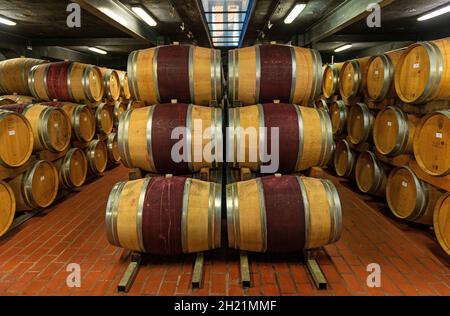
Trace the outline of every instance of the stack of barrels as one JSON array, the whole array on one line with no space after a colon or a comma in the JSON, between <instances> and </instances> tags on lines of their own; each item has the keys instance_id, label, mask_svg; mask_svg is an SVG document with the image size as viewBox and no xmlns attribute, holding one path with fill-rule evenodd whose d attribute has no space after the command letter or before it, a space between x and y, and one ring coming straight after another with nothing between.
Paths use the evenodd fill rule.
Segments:
<instances>
[{"instance_id":1,"label":"stack of barrels","mask_svg":"<svg viewBox=\"0 0 450 316\"><path fill-rule=\"evenodd\" d=\"M386 197L390 209L396 218L427 225L433 225L438 240L443 249L450 255L450 210L449 205L450 175L450 57L448 53L450 46L450 38L440 40L413 44L409 47L376 56L362 58L326 66L324 72L321 101L317 105L329 107L334 137L337 142L334 158L334 168L338 176L355 179L358 187L364 193Z\"/></svg>"},{"instance_id":2,"label":"stack of barrels","mask_svg":"<svg viewBox=\"0 0 450 316\"><path fill-rule=\"evenodd\" d=\"M70 190L81 187L85 182L89 173L98 174L104 171L108 160L115 163L119 161L117 137L113 132L114 124L118 125L119 117L128 106L129 93L121 91L127 75L116 71L109 72L108 82L104 77L101 69L95 66L69 62L49 63L45 61L27 58L17 58L0 62L0 92L5 95L0 97L0 128L2 132L0 136L0 191L5 202L0 209L0 236L7 232L17 214L47 207L53 204L60 190ZM108 106L101 106L105 95Z\"/></svg>"}]
</instances>

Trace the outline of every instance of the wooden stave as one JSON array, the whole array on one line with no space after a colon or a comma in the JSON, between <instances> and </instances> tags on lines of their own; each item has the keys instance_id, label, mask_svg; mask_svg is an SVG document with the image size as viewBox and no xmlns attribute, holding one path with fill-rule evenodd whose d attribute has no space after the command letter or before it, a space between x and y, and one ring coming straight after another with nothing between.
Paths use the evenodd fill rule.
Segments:
<instances>
[{"instance_id":1,"label":"wooden stave","mask_svg":"<svg viewBox=\"0 0 450 316\"><path fill-rule=\"evenodd\" d=\"M336 145L336 149L334 155L334 161L333 159L334 167L335 171L338 176L353 179L355 176L355 172L356 160L357 156L356 152L352 150L350 146L346 140L340 140ZM345 171L346 172L340 172L338 171L339 167L337 165L337 161L338 157L337 155L339 151L337 150L340 148L340 144L345 146L347 154L347 167Z\"/></svg>"},{"instance_id":2,"label":"wooden stave","mask_svg":"<svg viewBox=\"0 0 450 316\"><path fill-rule=\"evenodd\" d=\"M2 221L0 227L0 237L7 233L8 229L9 229L13 222L16 211L16 202L15 198L14 193L8 183L5 182L0 180L0 187L4 188L10 199L9 203L2 198L2 208L8 205L11 207L7 208L7 212L6 212L2 210L0 214L4 218L6 214L6 220Z\"/></svg>"},{"instance_id":3,"label":"wooden stave","mask_svg":"<svg viewBox=\"0 0 450 316\"><path fill-rule=\"evenodd\" d=\"M38 101L32 97L28 96L18 95L4 95L0 97L0 106L14 104L30 104L35 103Z\"/></svg>"},{"instance_id":4,"label":"wooden stave","mask_svg":"<svg viewBox=\"0 0 450 316\"><path fill-rule=\"evenodd\" d=\"M332 120L332 124L333 122L333 116L337 114L339 114L339 119L338 121L339 123L337 127L335 126L332 127L333 131L333 134L337 136L340 135L344 134L347 130L348 113L348 109L344 102L345 101L339 100L336 101L331 103L330 108L330 116ZM337 110L333 110L335 104L338 108L338 112L335 111Z\"/></svg>"},{"instance_id":5,"label":"wooden stave","mask_svg":"<svg viewBox=\"0 0 450 316\"><path fill-rule=\"evenodd\" d=\"M373 111L364 103L357 103L352 106L348 114L347 127L347 131L350 142L354 145L358 145L372 140L374 121L375 123L375 117ZM361 110L363 117L363 122L364 126L363 130L363 134L361 137L358 135L353 135L351 126L354 122L351 120L352 116L352 110L358 108Z\"/></svg>"},{"instance_id":6,"label":"wooden stave","mask_svg":"<svg viewBox=\"0 0 450 316\"><path fill-rule=\"evenodd\" d=\"M363 193L378 196L385 197L386 188L388 173L388 167L384 164L378 160L374 153L368 151L365 152L360 154L356 162L355 169L355 177L358 189ZM359 180L360 179L359 172L360 168L358 167L364 156L368 155L371 159L374 174L372 186L367 190L362 187Z\"/></svg>"},{"instance_id":7,"label":"wooden stave","mask_svg":"<svg viewBox=\"0 0 450 316\"><path fill-rule=\"evenodd\" d=\"M339 74L343 64L341 63L337 64L326 64L323 72L322 89L322 94L323 94L325 98L330 98L334 95L338 94L339 92ZM332 74L332 87L331 91L326 91L325 85L327 80L326 78L327 70L331 70Z\"/></svg>"},{"instance_id":8,"label":"wooden stave","mask_svg":"<svg viewBox=\"0 0 450 316\"><path fill-rule=\"evenodd\" d=\"M103 75L105 88L104 89L104 97L109 100L112 101L117 101L119 98L121 94L120 87L121 89L121 83L120 85L121 80L117 71L110 69L106 69L102 68L102 73ZM117 88L113 91L112 84L112 80L115 80L117 84Z\"/></svg>"},{"instance_id":9,"label":"wooden stave","mask_svg":"<svg viewBox=\"0 0 450 316\"><path fill-rule=\"evenodd\" d=\"M117 148L117 156L119 157L116 157L114 146L117 146L118 148L118 138L116 133L112 133L110 134L109 134L106 141L106 145L108 150L108 161L111 163L116 163L120 162L120 155Z\"/></svg>"},{"instance_id":10,"label":"wooden stave","mask_svg":"<svg viewBox=\"0 0 450 316\"><path fill-rule=\"evenodd\" d=\"M344 63L341 69L339 79L339 91L341 96L349 100L363 94L366 78L367 64L368 58L362 58L358 59L350 60ZM342 79L344 72L345 68L349 66L352 67L354 75L352 81L352 89L348 94L343 87L343 83L346 82Z\"/></svg>"},{"instance_id":11,"label":"wooden stave","mask_svg":"<svg viewBox=\"0 0 450 316\"><path fill-rule=\"evenodd\" d=\"M442 233L439 221L439 217L441 213L443 207L443 203L449 198L450 194L448 191L447 193L443 194L440 199L436 202L436 204L433 217L433 225L435 234L438 241L445 253L446 251L447 255L450 255L450 246L446 240L449 240L448 236L445 235L445 231L443 232Z\"/></svg>"},{"instance_id":12,"label":"wooden stave","mask_svg":"<svg viewBox=\"0 0 450 316\"><path fill-rule=\"evenodd\" d=\"M104 172L106 170L108 161L107 156L108 155L106 146L103 141L98 140L95 140L91 141L86 149L86 154L88 161L89 169L92 174L100 174ZM100 145L104 158L105 158L103 163L102 161L100 167L97 166L97 160L96 158L97 154L97 150Z\"/></svg>"},{"instance_id":13,"label":"wooden stave","mask_svg":"<svg viewBox=\"0 0 450 316\"><path fill-rule=\"evenodd\" d=\"M58 170L59 178L59 182L61 187L67 189L72 189L81 187L85 183L87 175L88 169L88 163L85 152L78 148L71 148L64 157L54 162L54 163ZM77 152L82 154L84 158L84 163L83 180L79 183L75 183L71 178L71 162L73 155Z\"/></svg>"},{"instance_id":14,"label":"wooden stave","mask_svg":"<svg viewBox=\"0 0 450 316\"><path fill-rule=\"evenodd\" d=\"M111 133L114 127L114 120L113 113L112 113L110 105L106 103L102 103L96 108L94 116L96 123L96 128L98 133L106 134L106 135ZM106 111L106 112L109 117L110 118L108 118L111 123L107 125L103 126L102 114L103 112L103 117L106 117L104 111Z\"/></svg>"}]
</instances>

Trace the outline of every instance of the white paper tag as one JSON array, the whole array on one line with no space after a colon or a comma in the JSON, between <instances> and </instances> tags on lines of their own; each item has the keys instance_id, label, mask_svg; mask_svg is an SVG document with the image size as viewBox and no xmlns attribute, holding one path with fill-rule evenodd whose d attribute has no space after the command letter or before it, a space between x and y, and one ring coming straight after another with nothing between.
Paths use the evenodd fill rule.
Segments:
<instances>
[{"instance_id":1,"label":"white paper tag","mask_svg":"<svg viewBox=\"0 0 450 316\"><path fill-rule=\"evenodd\" d=\"M372 167L370 166L372 165L368 164L365 166L369 169Z\"/></svg>"},{"instance_id":2,"label":"white paper tag","mask_svg":"<svg viewBox=\"0 0 450 316\"><path fill-rule=\"evenodd\" d=\"M107 117L107 113L103 113L103 116L106 117Z\"/></svg>"},{"instance_id":3,"label":"white paper tag","mask_svg":"<svg viewBox=\"0 0 450 316\"><path fill-rule=\"evenodd\" d=\"M55 128L58 128L59 126L58 122L57 124L56 122L54 125Z\"/></svg>"},{"instance_id":4,"label":"white paper tag","mask_svg":"<svg viewBox=\"0 0 450 316\"><path fill-rule=\"evenodd\" d=\"M403 187L407 188L408 187L408 183L405 181L403 181L402 184Z\"/></svg>"},{"instance_id":5,"label":"white paper tag","mask_svg":"<svg viewBox=\"0 0 450 316\"><path fill-rule=\"evenodd\" d=\"M350 73L346 76L351 77L351 74Z\"/></svg>"},{"instance_id":6,"label":"white paper tag","mask_svg":"<svg viewBox=\"0 0 450 316\"><path fill-rule=\"evenodd\" d=\"M86 116L84 119L84 121L87 121L88 120Z\"/></svg>"},{"instance_id":7,"label":"white paper tag","mask_svg":"<svg viewBox=\"0 0 450 316\"><path fill-rule=\"evenodd\" d=\"M387 124L387 126L391 127L392 126L392 122L390 121L388 121Z\"/></svg>"},{"instance_id":8,"label":"white paper tag","mask_svg":"<svg viewBox=\"0 0 450 316\"><path fill-rule=\"evenodd\" d=\"M330 80L332 80L332 76L330 74L329 79Z\"/></svg>"},{"instance_id":9,"label":"white paper tag","mask_svg":"<svg viewBox=\"0 0 450 316\"><path fill-rule=\"evenodd\" d=\"M436 133L436 138L438 139L442 139L443 138L443 134L441 133Z\"/></svg>"},{"instance_id":10,"label":"white paper tag","mask_svg":"<svg viewBox=\"0 0 450 316\"><path fill-rule=\"evenodd\" d=\"M379 75L379 71L377 70L376 69L374 73L377 77Z\"/></svg>"},{"instance_id":11,"label":"white paper tag","mask_svg":"<svg viewBox=\"0 0 450 316\"><path fill-rule=\"evenodd\" d=\"M420 68L420 64L418 63L417 63L413 65L413 68L416 69Z\"/></svg>"},{"instance_id":12,"label":"white paper tag","mask_svg":"<svg viewBox=\"0 0 450 316\"><path fill-rule=\"evenodd\" d=\"M11 130L8 132L9 136L13 136L16 135L16 131L15 130Z\"/></svg>"},{"instance_id":13,"label":"white paper tag","mask_svg":"<svg viewBox=\"0 0 450 316\"><path fill-rule=\"evenodd\" d=\"M75 166L78 166L80 164L77 162L75 162Z\"/></svg>"},{"instance_id":14,"label":"white paper tag","mask_svg":"<svg viewBox=\"0 0 450 316\"><path fill-rule=\"evenodd\" d=\"M45 180L45 176L41 176L40 179L41 182Z\"/></svg>"}]
</instances>

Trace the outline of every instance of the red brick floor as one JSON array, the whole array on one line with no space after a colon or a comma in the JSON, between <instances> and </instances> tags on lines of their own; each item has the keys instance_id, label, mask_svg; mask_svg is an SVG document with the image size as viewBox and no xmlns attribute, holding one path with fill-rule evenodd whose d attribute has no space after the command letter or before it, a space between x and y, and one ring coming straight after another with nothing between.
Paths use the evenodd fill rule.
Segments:
<instances>
[{"instance_id":1,"label":"red brick floor","mask_svg":"<svg viewBox=\"0 0 450 316\"><path fill-rule=\"evenodd\" d=\"M204 287L192 292L190 285L194 256L170 258L148 257L139 272L129 295L376 295L450 295L450 270L449 260L434 239L431 231L402 223L392 218L384 205L360 194L353 192L347 184L334 179L342 200L344 229L342 239L336 244L325 247L325 252L319 256L319 262L330 284L330 290L319 291L314 288L311 278L299 258L269 258L259 255L250 257L253 288L243 290L239 285L239 260L236 252L229 250L220 250L206 255L205 263ZM0 295L117 295L116 286L127 265L127 251L108 245L104 230L104 215L107 197L114 183L127 178L127 170L119 166L94 182L85 186L80 193L73 194L43 214L33 218L6 237L0 240ZM367 288L366 283L366 266L371 263L378 263L381 267L381 288ZM81 267L81 288L75 289L66 287L66 279L69 274L65 269L69 263L78 263Z\"/></svg>"}]
</instances>

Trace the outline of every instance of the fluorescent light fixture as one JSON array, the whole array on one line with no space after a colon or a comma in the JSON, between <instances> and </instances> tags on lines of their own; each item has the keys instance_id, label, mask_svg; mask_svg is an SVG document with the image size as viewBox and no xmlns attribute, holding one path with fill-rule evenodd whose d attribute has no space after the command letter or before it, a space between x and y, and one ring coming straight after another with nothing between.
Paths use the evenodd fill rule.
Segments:
<instances>
[{"instance_id":1,"label":"fluorescent light fixture","mask_svg":"<svg viewBox=\"0 0 450 316\"><path fill-rule=\"evenodd\" d=\"M100 10L101 11L108 16L122 25L127 27L128 25L128 23L125 18L122 17L117 14L111 10L107 8L101 7Z\"/></svg>"},{"instance_id":2,"label":"fluorescent light fixture","mask_svg":"<svg viewBox=\"0 0 450 316\"><path fill-rule=\"evenodd\" d=\"M297 4L291 11L285 19L284 22L286 24L291 24L305 8L306 6L306 4Z\"/></svg>"},{"instance_id":3,"label":"fluorescent light fixture","mask_svg":"<svg viewBox=\"0 0 450 316\"><path fill-rule=\"evenodd\" d=\"M137 6L133 6L132 9L132 11L136 13L141 19L145 21L148 25L152 26L152 27L157 25L157 22L141 7Z\"/></svg>"},{"instance_id":4,"label":"fluorescent light fixture","mask_svg":"<svg viewBox=\"0 0 450 316\"><path fill-rule=\"evenodd\" d=\"M0 17L0 23L11 26L15 26L17 23L3 17Z\"/></svg>"},{"instance_id":5,"label":"fluorescent light fixture","mask_svg":"<svg viewBox=\"0 0 450 316\"><path fill-rule=\"evenodd\" d=\"M450 5L437 10L436 10L422 16L417 19L419 21L423 21L428 20L433 18L450 12Z\"/></svg>"},{"instance_id":6,"label":"fluorescent light fixture","mask_svg":"<svg viewBox=\"0 0 450 316\"><path fill-rule=\"evenodd\" d=\"M345 45L335 49L334 51L337 52L341 52L346 50L352 47L354 45L350 44L347 44Z\"/></svg>"},{"instance_id":7,"label":"fluorescent light fixture","mask_svg":"<svg viewBox=\"0 0 450 316\"><path fill-rule=\"evenodd\" d=\"M98 48L94 47L88 47L89 50L99 54L106 55L107 53L107 52Z\"/></svg>"}]
</instances>

